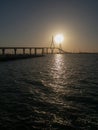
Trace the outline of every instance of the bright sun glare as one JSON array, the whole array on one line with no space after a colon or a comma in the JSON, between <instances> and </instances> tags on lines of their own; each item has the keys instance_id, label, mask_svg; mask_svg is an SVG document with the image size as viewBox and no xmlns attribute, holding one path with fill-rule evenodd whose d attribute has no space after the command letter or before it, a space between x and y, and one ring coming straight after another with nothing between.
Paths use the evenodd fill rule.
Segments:
<instances>
[{"instance_id":1,"label":"bright sun glare","mask_svg":"<svg viewBox=\"0 0 98 130\"><path fill-rule=\"evenodd\" d=\"M55 42L58 43L58 44L63 42L64 38L65 37L61 34L57 34L54 38Z\"/></svg>"}]
</instances>

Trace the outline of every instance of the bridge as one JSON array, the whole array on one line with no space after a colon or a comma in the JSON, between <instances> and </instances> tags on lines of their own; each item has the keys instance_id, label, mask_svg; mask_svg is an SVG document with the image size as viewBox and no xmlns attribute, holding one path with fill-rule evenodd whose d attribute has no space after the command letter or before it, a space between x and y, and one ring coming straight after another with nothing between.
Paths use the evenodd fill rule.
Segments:
<instances>
[{"instance_id":1,"label":"bridge","mask_svg":"<svg viewBox=\"0 0 98 130\"><path fill-rule=\"evenodd\" d=\"M48 54L61 53L65 53L65 51L60 48L54 47L53 48L49 47L0 47L0 55L5 55L9 54L18 55L19 54L18 50L21 50L22 51L22 55L29 54L27 55L38 55L40 52L41 55ZM26 54L26 50L29 50L29 52L27 53ZM13 50L13 53L10 52L12 52ZM8 50L9 52L7 52Z\"/></svg>"},{"instance_id":2,"label":"bridge","mask_svg":"<svg viewBox=\"0 0 98 130\"><path fill-rule=\"evenodd\" d=\"M61 53L59 54L63 53L67 53L62 49L61 45L61 43L59 47L55 47L54 42L53 36L52 39L50 47L0 47L0 61L4 60L13 59L18 59L27 58L34 57L43 56L47 54L50 54Z\"/></svg>"},{"instance_id":3,"label":"bridge","mask_svg":"<svg viewBox=\"0 0 98 130\"><path fill-rule=\"evenodd\" d=\"M47 47L0 47L0 61L6 61L11 60L22 59L27 58L38 57L43 56L47 54L52 54L58 53L62 54L60 53L65 53L62 49L54 47L55 48Z\"/></svg>"}]
</instances>

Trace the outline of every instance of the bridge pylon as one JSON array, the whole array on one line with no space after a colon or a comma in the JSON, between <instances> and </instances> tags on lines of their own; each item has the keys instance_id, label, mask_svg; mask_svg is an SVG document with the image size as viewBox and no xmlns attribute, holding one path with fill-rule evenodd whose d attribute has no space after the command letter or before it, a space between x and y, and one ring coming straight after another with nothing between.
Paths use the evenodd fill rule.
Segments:
<instances>
[{"instance_id":1,"label":"bridge pylon","mask_svg":"<svg viewBox=\"0 0 98 130\"><path fill-rule=\"evenodd\" d=\"M52 40L50 46L51 54L55 53L54 52L55 46L54 41L54 37L52 35Z\"/></svg>"}]
</instances>

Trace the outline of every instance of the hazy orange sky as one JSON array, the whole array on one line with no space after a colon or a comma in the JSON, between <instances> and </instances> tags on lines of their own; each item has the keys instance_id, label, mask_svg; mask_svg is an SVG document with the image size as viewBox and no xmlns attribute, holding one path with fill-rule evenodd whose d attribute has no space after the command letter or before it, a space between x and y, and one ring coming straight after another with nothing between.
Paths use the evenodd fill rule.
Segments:
<instances>
[{"instance_id":1,"label":"hazy orange sky","mask_svg":"<svg viewBox=\"0 0 98 130\"><path fill-rule=\"evenodd\" d=\"M64 41L62 44L63 49L67 51L94 51L98 52L98 0L0 0L0 46L49 46L51 39L52 35L54 35L54 37L57 33L61 33L65 36Z\"/></svg>"}]
</instances>

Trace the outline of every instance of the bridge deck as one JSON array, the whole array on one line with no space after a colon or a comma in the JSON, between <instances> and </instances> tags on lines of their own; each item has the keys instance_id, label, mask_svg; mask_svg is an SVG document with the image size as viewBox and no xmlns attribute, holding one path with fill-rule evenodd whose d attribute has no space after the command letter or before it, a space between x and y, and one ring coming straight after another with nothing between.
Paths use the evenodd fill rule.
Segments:
<instances>
[{"instance_id":1,"label":"bridge deck","mask_svg":"<svg viewBox=\"0 0 98 130\"><path fill-rule=\"evenodd\" d=\"M29 58L42 56L46 54L62 53L64 53L64 51L63 50L58 48L44 47L0 47L0 61L12 60L17 59ZM20 50L22 50L21 54L19 54L18 50L22 49ZM29 50L28 53L26 52L27 48ZM13 54L12 54L10 50L13 50ZM7 50L9 50L9 53L7 53ZM58 52L55 52L55 50L58 50ZM33 53L32 51L33 49ZM39 52L40 50L40 54Z\"/></svg>"}]
</instances>

